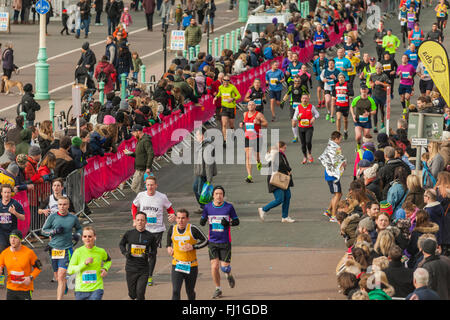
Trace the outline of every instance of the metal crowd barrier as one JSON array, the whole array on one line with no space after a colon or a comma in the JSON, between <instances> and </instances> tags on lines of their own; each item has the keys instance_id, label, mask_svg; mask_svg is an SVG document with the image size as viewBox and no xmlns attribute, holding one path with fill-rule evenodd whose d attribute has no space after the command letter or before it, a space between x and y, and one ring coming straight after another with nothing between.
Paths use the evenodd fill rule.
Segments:
<instances>
[{"instance_id":1,"label":"metal crowd barrier","mask_svg":"<svg viewBox=\"0 0 450 320\"><path fill-rule=\"evenodd\" d=\"M50 182L45 182L40 184L35 184L33 190L27 192L29 202L30 216L30 223L29 232L24 240L33 247L30 241L31 238L34 238L43 244L45 244L39 236L43 226L46 220L46 215L38 213L39 205L42 201L46 200L50 195L52 191Z\"/></svg>"},{"instance_id":2,"label":"metal crowd barrier","mask_svg":"<svg viewBox=\"0 0 450 320\"><path fill-rule=\"evenodd\" d=\"M80 168L71 172L67 177L65 181L65 188L67 195L72 201L74 208L76 216L82 216L89 220L89 222L93 223L93 221L85 212L85 187L84 189L85 183L84 172L83 168Z\"/></svg>"}]
</instances>

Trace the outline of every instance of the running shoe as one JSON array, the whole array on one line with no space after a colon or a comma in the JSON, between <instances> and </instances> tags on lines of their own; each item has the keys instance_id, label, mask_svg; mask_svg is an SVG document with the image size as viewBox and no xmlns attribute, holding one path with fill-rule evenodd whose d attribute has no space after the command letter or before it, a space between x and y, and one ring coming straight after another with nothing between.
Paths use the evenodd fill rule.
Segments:
<instances>
[{"instance_id":1,"label":"running shoe","mask_svg":"<svg viewBox=\"0 0 450 320\"><path fill-rule=\"evenodd\" d=\"M306 164L307 163L307 159L305 157L302 162L302 164Z\"/></svg>"},{"instance_id":2,"label":"running shoe","mask_svg":"<svg viewBox=\"0 0 450 320\"><path fill-rule=\"evenodd\" d=\"M232 274L231 273L227 273L227 276L226 277L228 281L230 288L234 288L235 286L235 280Z\"/></svg>"},{"instance_id":3,"label":"running shoe","mask_svg":"<svg viewBox=\"0 0 450 320\"><path fill-rule=\"evenodd\" d=\"M346 131L344 131L344 140L347 140L348 138L348 132Z\"/></svg>"},{"instance_id":4,"label":"running shoe","mask_svg":"<svg viewBox=\"0 0 450 320\"><path fill-rule=\"evenodd\" d=\"M378 130L376 126L374 128L374 133L378 133Z\"/></svg>"},{"instance_id":5,"label":"running shoe","mask_svg":"<svg viewBox=\"0 0 450 320\"><path fill-rule=\"evenodd\" d=\"M333 216L328 220L331 222L338 222L335 216Z\"/></svg>"},{"instance_id":6,"label":"running shoe","mask_svg":"<svg viewBox=\"0 0 450 320\"><path fill-rule=\"evenodd\" d=\"M385 127L385 125L382 121L381 128L382 129L386 128Z\"/></svg>"},{"instance_id":7,"label":"running shoe","mask_svg":"<svg viewBox=\"0 0 450 320\"><path fill-rule=\"evenodd\" d=\"M311 155L308 159L309 163L313 163L314 161L313 157Z\"/></svg>"},{"instance_id":8,"label":"running shoe","mask_svg":"<svg viewBox=\"0 0 450 320\"><path fill-rule=\"evenodd\" d=\"M68 287L66 282L65 288L64 295L67 295L68 291Z\"/></svg>"},{"instance_id":9,"label":"running shoe","mask_svg":"<svg viewBox=\"0 0 450 320\"><path fill-rule=\"evenodd\" d=\"M330 120L331 123L335 123L335 118L333 117L331 117Z\"/></svg>"},{"instance_id":10,"label":"running shoe","mask_svg":"<svg viewBox=\"0 0 450 320\"><path fill-rule=\"evenodd\" d=\"M284 223L292 223L296 221L290 217L286 217L288 218L282 218L281 222Z\"/></svg>"},{"instance_id":11,"label":"running shoe","mask_svg":"<svg viewBox=\"0 0 450 320\"><path fill-rule=\"evenodd\" d=\"M261 170L262 168L262 163L260 162L258 162L256 166L257 168L257 170Z\"/></svg>"},{"instance_id":12,"label":"running shoe","mask_svg":"<svg viewBox=\"0 0 450 320\"><path fill-rule=\"evenodd\" d=\"M328 112L326 116L326 121L329 121L330 119L330 115Z\"/></svg>"},{"instance_id":13,"label":"running shoe","mask_svg":"<svg viewBox=\"0 0 450 320\"><path fill-rule=\"evenodd\" d=\"M153 281L152 277L149 277L148 280L148 284L146 285L150 286L153 286Z\"/></svg>"},{"instance_id":14,"label":"running shoe","mask_svg":"<svg viewBox=\"0 0 450 320\"><path fill-rule=\"evenodd\" d=\"M220 289L216 289L212 297L212 299L216 299L222 297L222 291Z\"/></svg>"},{"instance_id":15,"label":"running shoe","mask_svg":"<svg viewBox=\"0 0 450 320\"><path fill-rule=\"evenodd\" d=\"M252 176L249 176L244 180L248 183L253 183Z\"/></svg>"},{"instance_id":16,"label":"running shoe","mask_svg":"<svg viewBox=\"0 0 450 320\"><path fill-rule=\"evenodd\" d=\"M258 210L259 216L261 221L264 222L264 218L266 213L262 208L258 208Z\"/></svg>"},{"instance_id":17,"label":"running shoe","mask_svg":"<svg viewBox=\"0 0 450 320\"><path fill-rule=\"evenodd\" d=\"M292 138L292 143L297 143L298 142L298 138L296 136L293 140Z\"/></svg>"},{"instance_id":18,"label":"running shoe","mask_svg":"<svg viewBox=\"0 0 450 320\"><path fill-rule=\"evenodd\" d=\"M323 214L325 216L329 218L331 218L331 214L329 210L328 209L324 211Z\"/></svg>"}]
</instances>

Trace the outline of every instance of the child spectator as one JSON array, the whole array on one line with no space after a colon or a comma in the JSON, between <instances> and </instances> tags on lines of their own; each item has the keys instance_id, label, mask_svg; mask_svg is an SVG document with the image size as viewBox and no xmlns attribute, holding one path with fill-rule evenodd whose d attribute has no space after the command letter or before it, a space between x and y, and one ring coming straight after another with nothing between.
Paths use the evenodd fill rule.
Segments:
<instances>
[{"instance_id":1,"label":"child spectator","mask_svg":"<svg viewBox=\"0 0 450 320\"><path fill-rule=\"evenodd\" d=\"M138 75L140 70L140 68L143 64L142 60L140 58L138 53L137 52L133 52L132 55L133 73L133 78L137 80L138 79Z\"/></svg>"},{"instance_id":2,"label":"child spectator","mask_svg":"<svg viewBox=\"0 0 450 320\"><path fill-rule=\"evenodd\" d=\"M125 7L120 19L120 23L122 24L124 29L128 32L128 27L133 23L131 15L130 16L128 7Z\"/></svg>"},{"instance_id":3,"label":"child spectator","mask_svg":"<svg viewBox=\"0 0 450 320\"><path fill-rule=\"evenodd\" d=\"M62 22L63 28L60 33L62 36L65 30L67 36L68 34L69 36L67 21L68 23L69 16L67 12L67 9L64 8L62 11Z\"/></svg>"}]
</instances>

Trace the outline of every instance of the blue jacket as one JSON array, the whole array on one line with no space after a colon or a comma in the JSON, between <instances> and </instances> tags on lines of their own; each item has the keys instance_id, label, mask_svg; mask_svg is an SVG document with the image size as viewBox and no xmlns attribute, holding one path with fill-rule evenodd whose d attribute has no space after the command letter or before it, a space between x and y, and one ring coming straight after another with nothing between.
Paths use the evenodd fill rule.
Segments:
<instances>
[{"instance_id":1,"label":"blue jacket","mask_svg":"<svg viewBox=\"0 0 450 320\"><path fill-rule=\"evenodd\" d=\"M90 135L90 141L88 145L90 155L94 156L97 155L103 156L104 155L104 151L102 147L102 145L106 142L106 138L102 137L101 137L99 133L95 131L93 131Z\"/></svg>"},{"instance_id":2,"label":"blue jacket","mask_svg":"<svg viewBox=\"0 0 450 320\"><path fill-rule=\"evenodd\" d=\"M397 210L401 208L404 201L405 200L408 193L408 190L405 191L402 185L402 184L399 183L395 181L389 189L387 195L387 201L392 205L393 209L393 215L395 218L395 214Z\"/></svg>"},{"instance_id":3,"label":"blue jacket","mask_svg":"<svg viewBox=\"0 0 450 320\"><path fill-rule=\"evenodd\" d=\"M426 286L418 288L417 289L408 295L405 299L405 300L409 300L414 296L418 298L418 300L441 300L438 294L434 291Z\"/></svg>"},{"instance_id":4,"label":"blue jacket","mask_svg":"<svg viewBox=\"0 0 450 320\"><path fill-rule=\"evenodd\" d=\"M317 58L313 63L313 72L314 72L316 76L316 80L321 80L320 78L321 72L322 74L323 69L327 69L328 67L328 58L324 57L325 65L324 63L324 68L321 69L320 66L320 58Z\"/></svg>"},{"instance_id":5,"label":"blue jacket","mask_svg":"<svg viewBox=\"0 0 450 320\"><path fill-rule=\"evenodd\" d=\"M429 204L427 204L424 208L424 210L427 211L430 217L430 221L434 222L434 223L438 224L439 228L439 230L436 236L438 243L438 244L442 244L442 234L443 228L444 210L441 205L438 201L436 201Z\"/></svg>"}]
</instances>

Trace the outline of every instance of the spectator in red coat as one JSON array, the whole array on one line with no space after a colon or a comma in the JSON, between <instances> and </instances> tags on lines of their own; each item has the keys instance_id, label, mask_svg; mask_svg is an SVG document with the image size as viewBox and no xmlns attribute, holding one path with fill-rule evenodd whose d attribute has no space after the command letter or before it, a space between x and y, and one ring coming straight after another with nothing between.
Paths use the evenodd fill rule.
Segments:
<instances>
[{"instance_id":1,"label":"spectator in red coat","mask_svg":"<svg viewBox=\"0 0 450 320\"><path fill-rule=\"evenodd\" d=\"M27 164L24 171L25 173L25 180L30 181L34 184L39 184L44 182L43 178L41 176L38 172L38 169L37 165L41 158L41 149L37 146L31 146L29 149L28 153Z\"/></svg>"},{"instance_id":2,"label":"spectator in red coat","mask_svg":"<svg viewBox=\"0 0 450 320\"><path fill-rule=\"evenodd\" d=\"M113 65L109 62L107 56L103 56L101 60L97 65L95 69L94 76L98 83L100 82L100 77L99 77L102 71L105 73L105 77L106 79L105 83L104 92L106 94L112 91L113 91L115 82L116 82L117 72Z\"/></svg>"},{"instance_id":3,"label":"spectator in red coat","mask_svg":"<svg viewBox=\"0 0 450 320\"><path fill-rule=\"evenodd\" d=\"M56 166L56 158L54 154L50 152L45 155L45 156L41 162L39 168L38 167L38 172L45 182L46 181L52 181L54 177L54 170Z\"/></svg>"}]
</instances>

